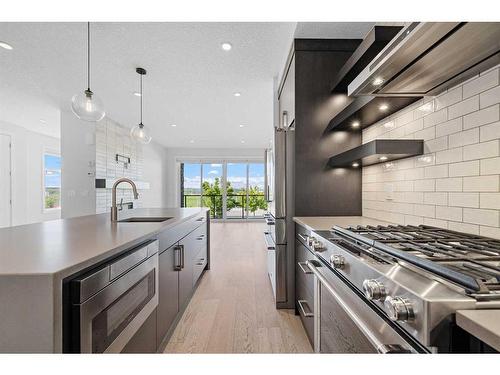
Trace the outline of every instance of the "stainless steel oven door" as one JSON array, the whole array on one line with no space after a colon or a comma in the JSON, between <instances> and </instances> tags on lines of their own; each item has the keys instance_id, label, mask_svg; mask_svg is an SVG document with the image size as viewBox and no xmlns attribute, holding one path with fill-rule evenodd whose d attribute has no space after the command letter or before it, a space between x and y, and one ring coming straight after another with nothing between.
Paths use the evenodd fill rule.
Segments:
<instances>
[{"instance_id":1,"label":"stainless steel oven door","mask_svg":"<svg viewBox=\"0 0 500 375\"><path fill-rule=\"evenodd\" d=\"M417 353L416 349L404 338L385 320L375 311L343 281L331 270L316 261L307 261L306 264L315 276L314 297L314 351L320 353Z\"/></svg>"},{"instance_id":2,"label":"stainless steel oven door","mask_svg":"<svg viewBox=\"0 0 500 375\"><path fill-rule=\"evenodd\" d=\"M158 305L158 295L157 291L158 279L158 254L155 254L118 278L96 294L78 306L80 318L80 353L119 353Z\"/></svg>"}]
</instances>

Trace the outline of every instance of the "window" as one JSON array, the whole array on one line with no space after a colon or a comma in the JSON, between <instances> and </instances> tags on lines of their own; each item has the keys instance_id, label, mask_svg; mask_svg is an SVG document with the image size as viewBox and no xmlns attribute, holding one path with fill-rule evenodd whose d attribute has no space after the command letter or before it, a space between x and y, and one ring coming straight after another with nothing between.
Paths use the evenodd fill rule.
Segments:
<instances>
[{"instance_id":1,"label":"window","mask_svg":"<svg viewBox=\"0 0 500 375\"><path fill-rule=\"evenodd\" d=\"M262 218L267 208L264 192L264 185L265 165L261 162L247 162L218 161L210 162L180 163L180 175L181 207L197 207L201 206L210 208L211 219L237 219Z\"/></svg>"},{"instance_id":2,"label":"window","mask_svg":"<svg viewBox=\"0 0 500 375\"><path fill-rule=\"evenodd\" d=\"M43 185L44 199L43 206L45 210L56 209L60 209L61 205L61 159L60 155L45 153L43 157Z\"/></svg>"}]
</instances>

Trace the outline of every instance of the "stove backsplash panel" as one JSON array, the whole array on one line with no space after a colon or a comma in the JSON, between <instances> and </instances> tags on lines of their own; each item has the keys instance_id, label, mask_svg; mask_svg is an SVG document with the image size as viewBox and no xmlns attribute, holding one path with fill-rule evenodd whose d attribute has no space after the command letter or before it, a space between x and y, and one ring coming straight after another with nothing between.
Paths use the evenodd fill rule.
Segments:
<instances>
[{"instance_id":1,"label":"stove backsplash panel","mask_svg":"<svg viewBox=\"0 0 500 375\"><path fill-rule=\"evenodd\" d=\"M362 174L362 204L364 216L409 225L426 224L500 239L500 65L449 89L435 97L428 97L363 130L362 137L363 144L375 139L424 139L425 154L421 156L365 167Z\"/></svg>"}]
</instances>

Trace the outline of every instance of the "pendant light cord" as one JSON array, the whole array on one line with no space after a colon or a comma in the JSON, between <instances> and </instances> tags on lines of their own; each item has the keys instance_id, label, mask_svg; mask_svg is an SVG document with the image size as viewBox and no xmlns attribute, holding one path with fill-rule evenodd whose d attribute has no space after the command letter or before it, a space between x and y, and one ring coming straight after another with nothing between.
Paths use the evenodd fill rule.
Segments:
<instances>
[{"instance_id":1,"label":"pendant light cord","mask_svg":"<svg viewBox=\"0 0 500 375\"><path fill-rule=\"evenodd\" d=\"M87 47L88 45L87 52L88 78L88 90L91 91L90 88L90 22L87 22Z\"/></svg>"},{"instance_id":2,"label":"pendant light cord","mask_svg":"<svg viewBox=\"0 0 500 375\"><path fill-rule=\"evenodd\" d=\"M141 76L141 126L142 124L142 95L143 97L142 92L142 73Z\"/></svg>"}]
</instances>

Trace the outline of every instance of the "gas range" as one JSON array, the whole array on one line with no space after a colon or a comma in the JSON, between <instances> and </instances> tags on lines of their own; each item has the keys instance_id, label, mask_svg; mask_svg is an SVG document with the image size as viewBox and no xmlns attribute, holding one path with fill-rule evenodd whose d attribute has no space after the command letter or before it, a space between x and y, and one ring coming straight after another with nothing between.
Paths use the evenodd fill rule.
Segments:
<instances>
[{"instance_id":1,"label":"gas range","mask_svg":"<svg viewBox=\"0 0 500 375\"><path fill-rule=\"evenodd\" d=\"M314 231L307 240L310 248L324 264L343 278L350 286L361 294L385 316L429 350L440 351L452 341L450 326L454 325L455 311L465 309L500 308L500 241L493 239L427 226L394 226L362 226L343 228L335 226L331 231Z\"/></svg>"}]
</instances>

